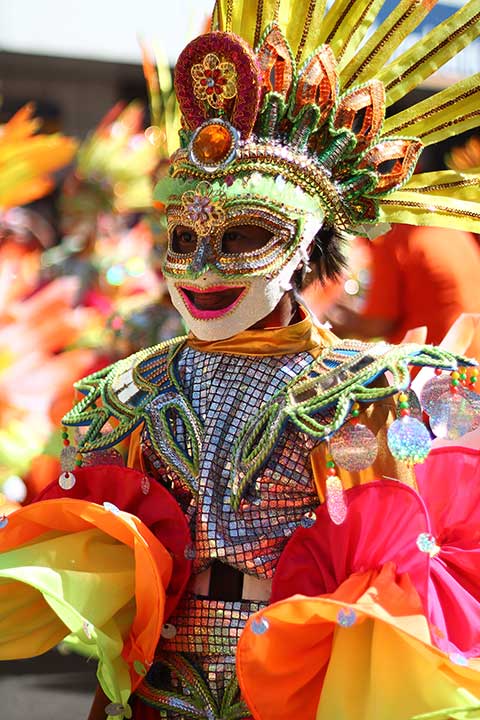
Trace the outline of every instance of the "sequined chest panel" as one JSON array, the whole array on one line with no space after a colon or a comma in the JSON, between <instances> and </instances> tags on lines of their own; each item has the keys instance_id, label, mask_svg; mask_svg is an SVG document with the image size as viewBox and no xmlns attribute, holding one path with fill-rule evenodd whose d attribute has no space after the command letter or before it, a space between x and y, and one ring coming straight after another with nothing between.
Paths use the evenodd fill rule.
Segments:
<instances>
[{"instance_id":1,"label":"sequined chest panel","mask_svg":"<svg viewBox=\"0 0 480 720\"><path fill-rule=\"evenodd\" d=\"M153 439L145 435L143 446L147 462L159 474L165 474L189 519L194 540L195 571L201 571L217 558L243 572L271 578L279 556L288 538L301 521L319 502L312 485L309 453L316 442L288 423L261 470L244 496L237 511L233 510L231 502L231 483L232 461L236 439L247 421L282 388L310 364L312 359L308 352L288 356L256 358L215 353L205 353L185 346L173 361L172 370L181 392L162 393L145 408L151 420L149 424ZM151 439L161 451L162 459L153 450Z\"/></svg>"}]
</instances>

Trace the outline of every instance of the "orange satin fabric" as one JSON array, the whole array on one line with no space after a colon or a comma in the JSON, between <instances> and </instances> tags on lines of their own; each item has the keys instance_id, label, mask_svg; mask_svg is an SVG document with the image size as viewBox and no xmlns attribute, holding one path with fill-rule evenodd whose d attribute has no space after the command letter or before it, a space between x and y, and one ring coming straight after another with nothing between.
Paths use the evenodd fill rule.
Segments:
<instances>
[{"instance_id":1,"label":"orange satin fabric","mask_svg":"<svg viewBox=\"0 0 480 720\"><path fill-rule=\"evenodd\" d=\"M241 637L237 652L237 672L244 696L256 720L408 720L417 714L447 707L462 706L476 701L480 694L478 675L480 660L470 660L469 667L455 665L430 642L430 634L419 597L408 576L397 576L392 562L379 569L351 575L333 594L312 598L297 595L274 604L261 612L261 618L269 623L268 630L260 635L251 630L259 614L250 619ZM338 623L338 612L354 610L356 618L353 627L341 627Z\"/></svg>"}]
</instances>

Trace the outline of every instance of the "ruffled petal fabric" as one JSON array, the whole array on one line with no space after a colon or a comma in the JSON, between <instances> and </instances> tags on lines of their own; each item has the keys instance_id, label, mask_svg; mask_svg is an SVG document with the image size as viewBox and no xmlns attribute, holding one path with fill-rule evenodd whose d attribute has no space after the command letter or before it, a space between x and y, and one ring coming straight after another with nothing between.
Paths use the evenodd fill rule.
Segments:
<instances>
[{"instance_id":1,"label":"ruffled petal fabric","mask_svg":"<svg viewBox=\"0 0 480 720\"><path fill-rule=\"evenodd\" d=\"M480 704L480 603L478 581L480 574L480 497L480 453L471 449L444 447L434 451L417 473L419 492L394 481L379 481L347 491L348 516L340 527L331 522L324 506L319 507L314 527L297 529L283 553L273 581L271 606L251 618L241 638L237 654L237 667L241 688L256 720L285 720L296 717L309 720L409 720L420 714L451 708L475 707ZM420 534L432 535L437 543L431 553L421 551L417 543Z\"/></svg>"},{"instance_id":2,"label":"ruffled petal fabric","mask_svg":"<svg viewBox=\"0 0 480 720\"><path fill-rule=\"evenodd\" d=\"M189 529L182 511L170 493L158 483L143 473L132 469L115 466L99 465L73 471L77 482L71 490L63 490L56 481L52 483L39 494L35 501L58 498L77 498L100 504L110 502L120 509L139 518L169 552L173 560L172 574L167 590L167 598L165 610L165 619L171 615L183 593L190 576L192 562L185 557L185 548L191 542Z\"/></svg>"},{"instance_id":3,"label":"ruffled petal fabric","mask_svg":"<svg viewBox=\"0 0 480 720\"><path fill-rule=\"evenodd\" d=\"M435 643L447 652L458 651L468 657L480 657L480 451L470 448L445 446L434 450L425 464L417 467L416 472L419 491L428 507L432 531L440 550L432 560L429 582L429 619L434 628Z\"/></svg>"},{"instance_id":4,"label":"ruffled petal fabric","mask_svg":"<svg viewBox=\"0 0 480 720\"><path fill-rule=\"evenodd\" d=\"M83 647L90 646L99 659L97 676L107 696L125 707L128 716L128 698L152 663L161 628L165 620L166 593L172 574L172 568L177 564L176 593L169 598L172 606L189 570L187 560L172 559L171 553L138 517L120 509L115 501L144 510L157 534L164 536L175 551L185 547L188 535L181 511L165 489L152 485L150 500L156 507L150 514L146 509L147 498L136 497L143 474L121 468L103 467L75 470L75 493L110 498L111 505L104 506L89 500L70 497L73 492L49 487L41 496L64 496L33 503L11 514L0 533L0 659L13 659L41 654L55 645L68 634L75 636Z\"/></svg>"}]
</instances>

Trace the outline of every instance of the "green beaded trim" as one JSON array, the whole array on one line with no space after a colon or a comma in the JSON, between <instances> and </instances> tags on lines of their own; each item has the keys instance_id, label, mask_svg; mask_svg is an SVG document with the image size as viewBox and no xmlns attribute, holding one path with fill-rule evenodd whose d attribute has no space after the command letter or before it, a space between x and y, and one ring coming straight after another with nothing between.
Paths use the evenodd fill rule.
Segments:
<instances>
[{"instance_id":1,"label":"green beaded trim","mask_svg":"<svg viewBox=\"0 0 480 720\"><path fill-rule=\"evenodd\" d=\"M166 372L168 365L168 356L185 342L186 336L166 341L148 349L141 350L133 355L82 379L75 384L75 388L85 396L62 418L62 425L77 427L85 426L89 429L81 437L78 443L78 448L81 453L113 447L124 439L144 421L144 408L168 383ZM138 369L139 365L147 361L164 365L164 372L152 382L139 374ZM132 398L122 399L123 392L132 391ZM110 427L104 427L113 420L119 422ZM124 377L126 382L121 385Z\"/></svg>"},{"instance_id":2,"label":"green beaded trim","mask_svg":"<svg viewBox=\"0 0 480 720\"><path fill-rule=\"evenodd\" d=\"M238 682L235 673L231 678L224 691L221 701L215 699L210 688L202 676L183 654L175 653L169 653L161 656L157 661L163 665L174 675L179 678L185 691L181 693L159 689L150 685L145 679L136 691L136 695L148 706L161 710L181 712L182 717L192 720L200 720L208 718L222 718L226 720L243 720L248 713L248 709L242 700L235 701L239 693Z\"/></svg>"},{"instance_id":3,"label":"green beaded trim","mask_svg":"<svg viewBox=\"0 0 480 720\"><path fill-rule=\"evenodd\" d=\"M395 346L382 342L373 345L347 339L339 346L328 348L300 375L289 383L261 408L258 414L245 425L234 445L230 483L233 509L238 509L245 491L269 457L284 430L286 423L290 422L302 432L320 441L325 440L338 431L347 420L354 402L370 403L384 399L408 388L410 381L408 366L431 367L453 370L460 364L472 365L472 361L434 347L409 344ZM389 385L381 387L370 387L371 382L390 372Z\"/></svg>"}]
</instances>

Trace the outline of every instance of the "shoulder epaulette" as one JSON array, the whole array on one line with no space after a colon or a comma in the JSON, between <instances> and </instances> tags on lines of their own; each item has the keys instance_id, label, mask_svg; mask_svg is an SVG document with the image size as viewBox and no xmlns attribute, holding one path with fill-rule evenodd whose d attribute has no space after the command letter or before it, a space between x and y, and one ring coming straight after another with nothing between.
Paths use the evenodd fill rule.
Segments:
<instances>
[{"instance_id":1,"label":"shoulder epaulette","mask_svg":"<svg viewBox=\"0 0 480 720\"><path fill-rule=\"evenodd\" d=\"M143 411L146 405L157 396L169 385L168 368L170 357L185 343L186 337L179 337L140 351L78 381L74 387L84 396L62 419L63 425L88 428L81 436L78 443L78 448L82 453L112 447L128 436L144 419Z\"/></svg>"},{"instance_id":2,"label":"shoulder epaulette","mask_svg":"<svg viewBox=\"0 0 480 720\"><path fill-rule=\"evenodd\" d=\"M233 508L238 508L242 497L249 484L266 462L284 429L286 423L291 422L301 431L320 441L327 439L340 429L347 419L354 402L369 403L381 400L408 389L411 379L408 366L440 368L444 370L454 370L460 365L470 366L476 362L435 347L412 344L392 345L385 342L367 343L355 340L345 340L327 348L299 375L278 392L244 427L238 437L233 450L231 484ZM388 383L380 384L375 381L388 373Z\"/></svg>"}]
</instances>

